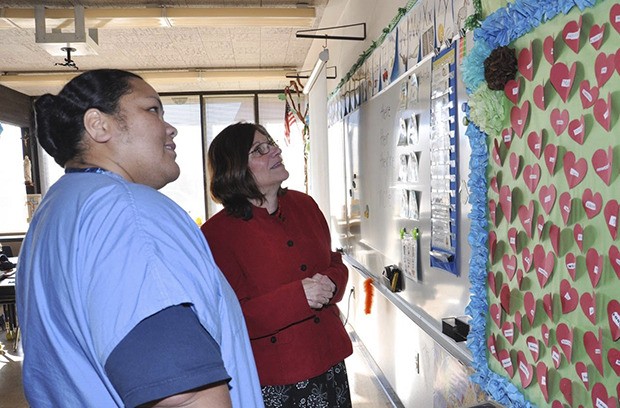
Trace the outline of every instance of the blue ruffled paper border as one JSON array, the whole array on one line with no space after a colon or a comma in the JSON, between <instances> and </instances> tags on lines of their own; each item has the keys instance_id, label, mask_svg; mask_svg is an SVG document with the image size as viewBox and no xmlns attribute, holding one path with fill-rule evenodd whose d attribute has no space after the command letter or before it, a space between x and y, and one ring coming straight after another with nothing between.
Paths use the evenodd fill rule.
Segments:
<instances>
[{"instance_id":1,"label":"blue ruffled paper border","mask_svg":"<svg viewBox=\"0 0 620 408\"><path fill-rule=\"evenodd\" d=\"M487 358L486 319L489 307L487 300L487 274L486 270L488 256L487 191L486 169L488 162L487 136L475 123L469 123L466 133L471 147L470 172L468 184L472 209L469 215L471 226L469 237L471 255L469 276L471 284L470 301L465 312L472 317L471 328L466 343L473 356L473 367L476 373L472 375L472 380L497 401L509 407L526 408L535 407L524 396L514 384L489 369ZM494 48L507 45L561 13L566 15L575 5L582 11L597 4L597 0L517 0L488 16L474 32L474 44L472 50L464 60L462 66L462 76L468 94L473 94L480 85L485 84L483 62ZM470 118L468 109L465 114Z\"/></svg>"}]
</instances>

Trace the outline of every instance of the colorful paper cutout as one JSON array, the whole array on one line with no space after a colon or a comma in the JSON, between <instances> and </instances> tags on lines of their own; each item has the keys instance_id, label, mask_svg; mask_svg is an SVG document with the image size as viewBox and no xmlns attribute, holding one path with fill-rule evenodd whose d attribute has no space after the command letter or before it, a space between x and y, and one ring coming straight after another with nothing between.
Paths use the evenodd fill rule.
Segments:
<instances>
[{"instance_id":1,"label":"colorful paper cutout","mask_svg":"<svg viewBox=\"0 0 620 408\"><path fill-rule=\"evenodd\" d=\"M605 31L606 24L604 23L600 25L595 24L590 28L589 39L589 43L598 51L603 43Z\"/></svg>"},{"instance_id":2,"label":"colorful paper cutout","mask_svg":"<svg viewBox=\"0 0 620 408\"><path fill-rule=\"evenodd\" d=\"M596 324L596 301L595 292L590 293L586 292L581 295L579 302L581 309L585 316L589 319L592 324Z\"/></svg>"},{"instance_id":3,"label":"colorful paper cutout","mask_svg":"<svg viewBox=\"0 0 620 408\"><path fill-rule=\"evenodd\" d=\"M531 364L527 360L523 351L519 350L517 353L517 361L518 369L522 386L526 389L531 384L533 377L533 368Z\"/></svg>"},{"instance_id":4,"label":"colorful paper cutout","mask_svg":"<svg viewBox=\"0 0 620 408\"><path fill-rule=\"evenodd\" d=\"M572 208L572 198L569 192L565 191L565 192L561 193L559 199L559 207L561 215L565 225L568 225L569 220Z\"/></svg>"},{"instance_id":5,"label":"colorful paper cutout","mask_svg":"<svg viewBox=\"0 0 620 408\"><path fill-rule=\"evenodd\" d=\"M537 131L533 131L528 134L527 141L528 146L537 159L541 158L542 148L542 133L535 132Z\"/></svg>"},{"instance_id":6,"label":"colorful paper cutout","mask_svg":"<svg viewBox=\"0 0 620 408\"><path fill-rule=\"evenodd\" d=\"M565 399L570 406L572 406L573 402L572 391L572 382L570 379L566 378L562 378L561 380L560 378L560 390Z\"/></svg>"},{"instance_id":7,"label":"colorful paper cutout","mask_svg":"<svg viewBox=\"0 0 620 408\"><path fill-rule=\"evenodd\" d=\"M610 185L613 169L613 147L609 146L607 150L603 149L599 149L595 151L592 157L592 163L595 173L604 181L606 185Z\"/></svg>"},{"instance_id":8,"label":"colorful paper cutout","mask_svg":"<svg viewBox=\"0 0 620 408\"><path fill-rule=\"evenodd\" d=\"M520 94L521 78L516 78L518 79L513 79L508 81L504 87L504 92L507 97L514 105L518 104Z\"/></svg>"},{"instance_id":9,"label":"colorful paper cutout","mask_svg":"<svg viewBox=\"0 0 620 408\"><path fill-rule=\"evenodd\" d=\"M579 92L581 101L582 103L582 107L585 109L592 107L598 98L599 96L599 88L595 86L591 87L590 82L585 78L580 84Z\"/></svg>"},{"instance_id":10,"label":"colorful paper cutout","mask_svg":"<svg viewBox=\"0 0 620 408\"><path fill-rule=\"evenodd\" d=\"M596 288L601 278L603 270L603 255L599 255L599 254L595 248L589 248L586 254L586 268L591 282L593 287Z\"/></svg>"},{"instance_id":11,"label":"colorful paper cutout","mask_svg":"<svg viewBox=\"0 0 620 408\"><path fill-rule=\"evenodd\" d=\"M568 131L569 136L579 144L583 145L586 134L585 122L583 114L579 119L574 119L569 122Z\"/></svg>"},{"instance_id":12,"label":"colorful paper cutout","mask_svg":"<svg viewBox=\"0 0 620 408\"><path fill-rule=\"evenodd\" d=\"M618 221L619 211L620 207L617 200L613 199L608 201L603 210L604 215L606 224L609 231L612 239L615 240L617 236L618 226Z\"/></svg>"},{"instance_id":13,"label":"colorful paper cutout","mask_svg":"<svg viewBox=\"0 0 620 408\"><path fill-rule=\"evenodd\" d=\"M513 130L517 136L522 137L524 128L525 128L529 117L529 101L525 101L520 108L517 106L512 106L510 114L511 125Z\"/></svg>"},{"instance_id":14,"label":"colorful paper cutout","mask_svg":"<svg viewBox=\"0 0 620 408\"><path fill-rule=\"evenodd\" d=\"M573 342L573 330L564 323L560 323L557 327L556 332L556 338L559 346L563 352L568 362L571 363L572 356Z\"/></svg>"},{"instance_id":15,"label":"colorful paper cutout","mask_svg":"<svg viewBox=\"0 0 620 408\"><path fill-rule=\"evenodd\" d=\"M554 46L555 40L553 36L549 35L544 39L543 44L543 54L545 58L550 65L553 65L555 61L554 56Z\"/></svg>"},{"instance_id":16,"label":"colorful paper cutout","mask_svg":"<svg viewBox=\"0 0 620 408\"><path fill-rule=\"evenodd\" d=\"M529 48L525 48L521 49L518 55L518 70L528 81L532 81L534 73L533 70L533 62L532 45L530 42Z\"/></svg>"},{"instance_id":17,"label":"colorful paper cutout","mask_svg":"<svg viewBox=\"0 0 620 408\"><path fill-rule=\"evenodd\" d=\"M530 201L529 206L521 205L518 210L518 217L522 225L524 230L529 238L532 238L533 232L534 201ZM513 252L517 252L515 248Z\"/></svg>"},{"instance_id":18,"label":"colorful paper cutout","mask_svg":"<svg viewBox=\"0 0 620 408\"><path fill-rule=\"evenodd\" d=\"M571 189L578 185L584 178L587 173L587 164L586 160L582 158L576 159L574 152L569 151L564 155L563 160L563 168L568 185Z\"/></svg>"},{"instance_id":19,"label":"colorful paper cutout","mask_svg":"<svg viewBox=\"0 0 620 408\"><path fill-rule=\"evenodd\" d=\"M599 99L595 102L593 111L595 119L603 128L609 132L611 128L611 118L612 104L611 93L608 93L607 100Z\"/></svg>"},{"instance_id":20,"label":"colorful paper cutout","mask_svg":"<svg viewBox=\"0 0 620 408\"><path fill-rule=\"evenodd\" d=\"M539 244L535 246L533 253L533 262L539 283L541 288L544 288L552 274L554 269L555 261L555 257L552 252L546 253L542 245Z\"/></svg>"},{"instance_id":21,"label":"colorful paper cutout","mask_svg":"<svg viewBox=\"0 0 620 408\"><path fill-rule=\"evenodd\" d=\"M565 109L561 111L559 108L554 108L551 112L550 116L550 120L552 128L553 128L556 135L560 136L568 126L569 122L569 112Z\"/></svg>"},{"instance_id":22,"label":"colorful paper cutout","mask_svg":"<svg viewBox=\"0 0 620 408\"><path fill-rule=\"evenodd\" d=\"M575 364L575 369L578 376L583 383L587 391L588 389L589 391L589 382L587 366L582 362L580 361Z\"/></svg>"},{"instance_id":23,"label":"colorful paper cutout","mask_svg":"<svg viewBox=\"0 0 620 408\"><path fill-rule=\"evenodd\" d=\"M539 200L542 207L546 214L549 215L555 203L556 197L556 189L553 184L548 186L542 185L539 191Z\"/></svg>"},{"instance_id":24,"label":"colorful paper cutout","mask_svg":"<svg viewBox=\"0 0 620 408\"><path fill-rule=\"evenodd\" d=\"M598 87L600 88L606 84L611 77L614 72L614 68L615 64L614 60L615 58L615 53L608 55L602 52L597 55L595 62L595 75L597 82Z\"/></svg>"},{"instance_id":25,"label":"colorful paper cutout","mask_svg":"<svg viewBox=\"0 0 620 408\"><path fill-rule=\"evenodd\" d=\"M578 223L573 227L573 236L578 247L582 252L583 250L583 243L584 237L583 233L584 231L582 225Z\"/></svg>"},{"instance_id":26,"label":"colorful paper cutout","mask_svg":"<svg viewBox=\"0 0 620 408\"><path fill-rule=\"evenodd\" d=\"M562 37L567 46L571 49L576 53L579 53L580 43L580 35L582 23L582 18L581 15L577 21L571 21L567 23L563 29L562 33Z\"/></svg>"},{"instance_id":27,"label":"colorful paper cutout","mask_svg":"<svg viewBox=\"0 0 620 408\"><path fill-rule=\"evenodd\" d=\"M534 88L533 95L533 99L534 103L539 109L543 111L546 110L545 95L545 89L544 84L539 84Z\"/></svg>"},{"instance_id":28,"label":"colorful paper cutout","mask_svg":"<svg viewBox=\"0 0 620 408\"><path fill-rule=\"evenodd\" d=\"M610 263L615 272L618 277L619 280L620 278L620 251L615 245L611 245L608 252Z\"/></svg>"},{"instance_id":29,"label":"colorful paper cutout","mask_svg":"<svg viewBox=\"0 0 620 408\"><path fill-rule=\"evenodd\" d=\"M588 219L592 219L595 216L601 211L602 207L602 196L600 192L593 193L593 192L590 188L586 188L582 196L582 203L583 207Z\"/></svg>"},{"instance_id":30,"label":"colorful paper cutout","mask_svg":"<svg viewBox=\"0 0 620 408\"><path fill-rule=\"evenodd\" d=\"M560 300L562 313L566 314L576 309L579 302L579 297L576 289L572 287L567 279L563 279L560 284Z\"/></svg>"},{"instance_id":31,"label":"colorful paper cutout","mask_svg":"<svg viewBox=\"0 0 620 408\"><path fill-rule=\"evenodd\" d=\"M550 81L563 102L567 102L575 77L577 68L576 63L572 63L570 70L566 64L560 62L553 65L550 72Z\"/></svg>"},{"instance_id":32,"label":"colorful paper cutout","mask_svg":"<svg viewBox=\"0 0 620 408\"><path fill-rule=\"evenodd\" d=\"M566 254L565 260L565 264L567 271L574 282L576 279L576 259L575 255L571 252L570 252Z\"/></svg>"},{"instance_id":33,"label":"colorful paper cutout","mask_svg":"<svg viewBox=\"0 0 620 408\"><path fill-rule=\"evenodd\" d=\"M620 337L620 303L615 298L608 303L607 308L608 321L613 341L617 341Z\"/></svg>"},{"instance_id":34,"label":"colorful paper cutout","mask_svg":"<svg viewBox=\"0 0 620 408\"><path fill-rule=\"evenodd\" d=\"M546 402L550 401L549 400L549 394L547 377L548 375L548 369L545 363L541 361L536 365L536 369L537 379L539 386L544 397Z\"/></svg>"},{"instance_id":35,"label":"colorful paper cutout","mask_svg":"<svg viewBox=\"0 0 620 408\"><path fill-rule=\"evenodd\" d=\"M558 149L557 145L551 144L547 144L544 149L544 153L545 163L550 175L554 175L555 168L557 161Z\"/></svg>"}]
</instances>

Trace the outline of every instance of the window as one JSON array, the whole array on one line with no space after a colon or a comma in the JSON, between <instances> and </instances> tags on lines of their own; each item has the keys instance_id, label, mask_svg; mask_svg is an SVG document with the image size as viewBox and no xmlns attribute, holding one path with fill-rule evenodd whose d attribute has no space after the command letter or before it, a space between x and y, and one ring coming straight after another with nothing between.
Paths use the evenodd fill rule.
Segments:
<instances>
[{"instance_id":1,"label":"window","mask_svg":"<svg viewBox=\"0 0 620 408\"><path fill-rule=\"evenodd\" d=\"M25 233L28 227L28 214L26 202L27 198L25 183L21 128L4 123L0 123L0 234Z\"/></svg>"},{"instance_id":2,"label":"window","mask_svg":"<svg viewBox=\"0 0 620 408\"><path fill-rule=\"evenodd\" d=\"M206 220L205 207L205 192L204 167L200 111L200 102L198 96L178 96L171 97L161 96L164 107L164 117L167 122L177 128L178 133L174 140L176 146L177 162L181 170L180 177L175 181L159 190L169 197L182 207L199 225Z\"/></svg>"}]
</instances>

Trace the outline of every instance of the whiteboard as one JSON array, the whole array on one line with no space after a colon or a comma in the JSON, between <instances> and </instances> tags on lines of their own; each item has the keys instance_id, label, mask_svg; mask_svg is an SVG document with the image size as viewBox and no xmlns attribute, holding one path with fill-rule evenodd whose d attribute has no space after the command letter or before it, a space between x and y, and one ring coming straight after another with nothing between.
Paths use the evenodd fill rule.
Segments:
<instances>
[{"instance_id":1,"label":"whiteboard","mask_svg":"<svg viewBox=\"0 0 620 408\"><path fill-rule=\"evenodd\" d=\"M469 222L467 215L470 210L467 187L468 164L471 151L462 122L463 113L460 107L467 94L460 84L457 89L458 107L457 162L458 176L456 181L459 191L457 209L458 214L457 265L460 276L430 266L431 197L430 150L431 80L432 60L427 58L393 82L389 86L329 127L331 224L334 238L354 265L380 282L384 267L393 264L402 266L402 245L400 231L404 228L409 231L415 227L419 230L417 276L406 276L402 292L390 293L395 303L406 305L410 312L428 323L431 336L441 336L441 318L462 316L469 301L469 287L468 264L470 253L468 244ZM414 117L417 123L418 140L405 146L399 143L402 137L402 118L409 120ZM403 156L414 153L418 166L418 181L412 181L403 176L401 161ZM415 191L419 214L417 219L403 215L403 190ZM417 99L403 107L403 92L410 89L412 78L417 79Z\"/></svg>"}]
</instances>

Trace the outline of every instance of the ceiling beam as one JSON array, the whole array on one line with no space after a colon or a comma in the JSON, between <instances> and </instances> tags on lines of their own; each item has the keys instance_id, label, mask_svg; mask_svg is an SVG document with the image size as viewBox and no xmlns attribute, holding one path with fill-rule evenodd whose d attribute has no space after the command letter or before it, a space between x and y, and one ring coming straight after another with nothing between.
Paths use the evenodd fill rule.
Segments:
<instances>
[{"instance_id":1,"label":"ceiling beam","mask_svg":"<svg viewBox=\"0 0 620 408\"><path fill-rule=\"evenodd\" d=\"M236 7L218 8L190 8L150 7L148 8L89 8L84 10L85 23L87 28L113 29L118 28L194 27L212 26L216 27L241 26L311 27L314 23L316 15L315 9L311 7L297 8L269 8L265 7L255 8ZM0 8L0 29L15 28L35 29L35 13L34 8ZM45 9L46 26L51 29L63 29L73 26L74 14L74 9Z\"/></svg>"}]
</instances>

